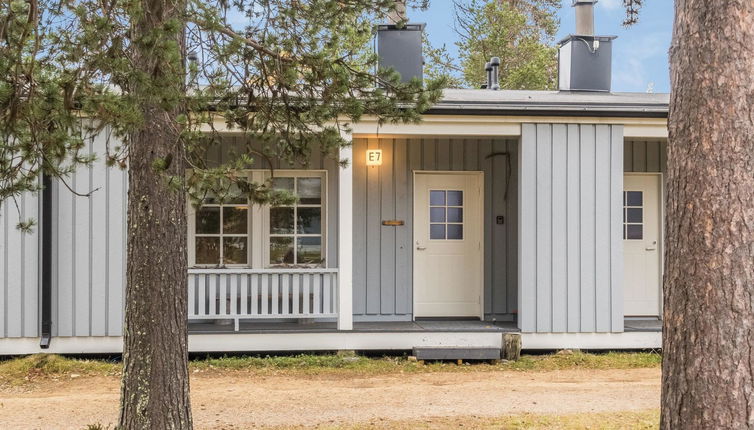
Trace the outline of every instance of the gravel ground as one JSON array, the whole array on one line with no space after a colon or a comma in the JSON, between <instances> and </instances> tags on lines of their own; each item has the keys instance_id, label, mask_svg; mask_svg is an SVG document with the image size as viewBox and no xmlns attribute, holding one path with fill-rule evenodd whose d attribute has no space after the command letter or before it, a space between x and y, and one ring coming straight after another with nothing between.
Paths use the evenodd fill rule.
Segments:
<instances>
[{"instance_id":1,"label":"gravel ground","mask_svg":"<svg viewBox=\"0 0 754 430\"><path fill-rule=\"evenodd\" d=\"M493 372L401 374L368 377L310 376L301 377L252 375L242 372L222 372L193 375L191 381L194 422L197 429L235 429L366 424L382 421L418 420L434 418L493 417L514 414L571 414L649 410L660 406L660 368L620 370L567 370L548 372ZM117 418L119 379L114 377L76 377L0 391L0 429L81 429L90 424L99 423L113 427Z\"/></svg>"}]
</instances>

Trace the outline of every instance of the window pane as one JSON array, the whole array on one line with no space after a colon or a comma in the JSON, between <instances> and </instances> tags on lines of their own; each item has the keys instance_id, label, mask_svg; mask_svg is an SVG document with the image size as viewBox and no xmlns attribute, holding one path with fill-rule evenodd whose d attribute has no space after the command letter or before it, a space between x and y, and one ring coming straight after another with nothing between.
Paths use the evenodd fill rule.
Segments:
<instances>
[{"instance_id":1,"label":"window pane","mask_svg":"<svg viewBox=\"0 0 754 430\"><path fill-rule=\"evenodd\" d=\"M201 234L220 234L220 207L201 207L196 214L196 233Z\"/></svg>"},{"instance_id":2,"label":"window pane","mask_svg":"<svg viewBox=\"0 0 754 430\"><path fill-rule=\"evenodd\" d=\"M447 239L455 240L459 240L463 239L463 224L447 224Z\"/></svg>"},{"instance_id":3,"label":"window pane","mask_svg":"<svg viewBox=\"0 0 754 430\"><path fill-rule=\"evenodd\" d=\"M220 237L197 237L196 239L195 260L196 264L220 264L220 254L219 247Z\"/></svg>"},{"instance_id":4,"label":"window pane","mask_svg":"<svg viewBox=\"0 0 754 430\"><path fill-rule=\"evenodd\" d=\"M270 233L275 234L292 234L294 231L294 208L287 207L270 208Z\"/></svg>"},{"instance_id":5,"label":"window pane","mask_svg":"<svg viewBox=\"0 0 754 430\"><path fill-rule=\"evenodd\" d=\"M305 177L303 178L298 178L297 191L300 204L321 204L321 194L322 182L321 178L315 177Z\"/></svg>"},{"instance_id":6,"label":"window pane","mask_svg":"<svg viewBox=\"0 0 754 430\"><path fill-rule=\"evenodd\" d=\"M450 206L462 206L463 204L463 192L461 191L448 191L447 194L447 205Z\"/></svg>"},{"instance_id":7,"label":"window pane","mask_svg":"<svg viewBox=\"0 0 754 430\"><path fill-rule=\"evenodd\" d=\"M431 208L430 209L430 221L433 222L444 222L446 221L445 212L445 208L443 207L433 207Z\"/></svg>"},{"instance_id":8,"label":"window pane","mask_svg":"<svg viewBox=\"0 0 754 430\"><path fill-rule=\"evenodd\" d=\"M626 206L643 206L643 192L639 191L626 191Z\"/></svg>"},{"instance_id":9,"label":"window pane","mask_svg":"<svg viewBox=\"0 0 754 430\"><path fill-rule=\"evenodd\" d=\"M463 209L461 208L448 208L447 211L448 222L463 222Z\"/></svg>"},{"instance_id":10,"label":"window pane","mask_svg":"<svg viewBox=\"0 0 754 430\"><path fill-rule=\"evenodd\" d=\"M626 226L626 238L630 240L639 240L643 239L643 225L630 225L630 224Z\"/></svg>"},{"instance_id":11,"label":"window pane","mask_svg":"<svg viewBox=\"0 0 754 430\"><path fill-rule=\"evenodd\" d=\"M430 239L444 240L446 238L445 233L445 224L431 224L430 227Z\"/></svg>"},{"instance_id":12,"label":"window pane","mask_svg":"<svg viewBox=\"0 0 754 430\"><path fill-rule=\"evenodd\" d=\"M307 234L321 234L321 208L304 208L300 207L297 209L298 219L298 226L297 224L298 233Z\"/></svg>"},{"instance_id":13,"label":"window pane","mask_svg":"<svg viewBox=\"0 0 754 430\"><path fill-rule=\"evenodd\" d=\"M626 211L626 221L630 223L643 223L643 212L642 208L627 208Z\"/></svg>"},{"instance_id":14,"label":"window pane","mask_svg":"<svg viewBox=\"0 0 754 430\"><path fill-rule=\"evenodd\" d=\"M289 177L288 178L284 177L277 178L273 178L272 183L272 188L280 190L286 190L292 192L294 191L293 183L294 185L294 179Z\"/></svg>"},{"instance_id":15,"label":"window pane","mask_svg":"<svg viewBox=\"0 0 754 430\"><path fill-rule=\"evenodd\" d=\"M247 253L247 237L223 237L223 264L248 264Z\"/></svg>"},{"instance_id":16,"label":"window pane","mask_svg":"<svg viewBox=\"0 0 754 430\"><path fill-rule=\"evenodd\" d=\"M445 204L445 191L434 190L430 190L430 205L435 206L444 206Z\"/></svg>"},{"instance_id":17,"label":"window pane","mask_svg":"<svg viewBox=\"0 0 754 430\"><path fill-rule=\"evenodd\" d=\"M270 264L294 264L293 243L293 238L289 237L272 237L270 240Z\"/></svg>"},{"instance_id":18,"label":"window pane","mask_svg":"<svg viewBox=\"0 0 754 430\"><path fill-rule=\"evenodd\" d=\"M248 207L227 207L223 207L223 234L243 234L247 232L248 211Z\"/></svg>"},{"instance_id":19,"label":"window pane","mask_svg":"<svg viewBox=\"0 0 754 430\"><path fill-rule=\"evenodd\" d=\"M297 251L297 260L298 264L318 264L322 262L321 237L302 237L298 238Z\"/></svg>"}]
</instances>

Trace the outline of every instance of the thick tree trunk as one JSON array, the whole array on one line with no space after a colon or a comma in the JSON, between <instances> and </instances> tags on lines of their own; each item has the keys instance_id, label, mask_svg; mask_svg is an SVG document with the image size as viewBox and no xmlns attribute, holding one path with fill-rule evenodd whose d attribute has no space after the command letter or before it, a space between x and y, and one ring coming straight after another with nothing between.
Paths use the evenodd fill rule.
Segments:
<instances>
[{"instance_id":1,"label":"thick tree trunk","mask_svg":"<svg viewBox=\"0 0 754 430\"><path fill-rule=\"evenodd\" d=\"M703 429L754 428L754 0L677 0L671 62L672 95L669 125L666 262L664 311L662 410L662 429Z\"/></svg>"},{"instance_id":2,"label":"thick tree trunk","mask_svg":"<svg viewBox=\"0 0 754 430\"><path fill-rule=\"evenodd\" d=\"M169 178L183 178L184 148L176 118L181 107L171 107L160 102L183 89L183 69L180 60L181 30L169 32L163 30L164 23L179 16L182 6L180 1L145 0L142 5L145 11L134 27L135 38L133 62L136 69L150 77L147 84L136 82L131 93L142 100L145 121L142 128L131 135L129 150L128 238L126 308L124 336L124 364L121 394L120 429L191 429L192 425L189 392L187 333L186 195ZM140 36L152 35L142 44Z\"/></svg>"}]
</instances>

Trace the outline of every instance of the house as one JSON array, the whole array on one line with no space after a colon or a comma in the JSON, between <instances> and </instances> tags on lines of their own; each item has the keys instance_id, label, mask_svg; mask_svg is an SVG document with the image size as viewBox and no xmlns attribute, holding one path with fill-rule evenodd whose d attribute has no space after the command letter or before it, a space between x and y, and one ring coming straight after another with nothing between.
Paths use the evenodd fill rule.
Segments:
<instances>
[{"instance_id":1,"label":"house","mask_svg":"<svg viewBox=\"0 0 754 430\"><path fill-rule=\"evenodd\" d=\"M563 40L560 50L560 91L449 90L417 125L381 125L368 119L354 126L351 147L342 150L340 157L351 161L346 167L314 153L309 169L260 161L248 174L260 181L275 167L276 186L294 191L301 197L297 205L279 208L252 206L241 200L189 209L189 348L191 352L318 350L406 350L415 347L500 348L504 332L521 332L523 349L627 349L660 347L665 152L669 95L609 93L612 38L581 34ZM14 229L20 214L10 205L2 205L0 216L0 354L35 353L114 353L121 352L125 285L127 172L107 168L103 160L75 173L69 184L79 191L97 190L88 197L76 196L60 183L49 181L45 190L19 199L21 218L36 217L41 225L32 235ZM386 27L381 36L416 42L417 29ZM239 139L230 132L213 157L232 157ZM399 55L394 66L410 75L417 66ZM108 138L105 133L90 143L90 152L101 153ZM591 7L591 2L578 1L578 7ZM388 50L406 46L380 44Z\"/></svg>"}]
</instances>

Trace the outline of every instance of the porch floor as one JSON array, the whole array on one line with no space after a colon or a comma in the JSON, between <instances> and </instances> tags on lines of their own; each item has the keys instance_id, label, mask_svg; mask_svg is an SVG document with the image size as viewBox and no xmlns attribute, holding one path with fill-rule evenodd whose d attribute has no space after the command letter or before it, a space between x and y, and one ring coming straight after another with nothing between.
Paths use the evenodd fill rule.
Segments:
<instances>
[{"instance_id":1,"label":"porch floor","mask_svg":"<svg viewBox=\"0 0 754 430\"><path fill-rule=\"evenodd\" d=\"M514 322L492 322L473 320L419 320L417 321L391 322L354 322L352 332L487 332L519 332ZM233 324L227 325L204 322L189 322L189 334L245 333L284 333L301 332L324 333L337 331L337 326L335 322L274 322L244 321L240 322L239 331L235 332Z\"/></svg>"}]
</instances>

